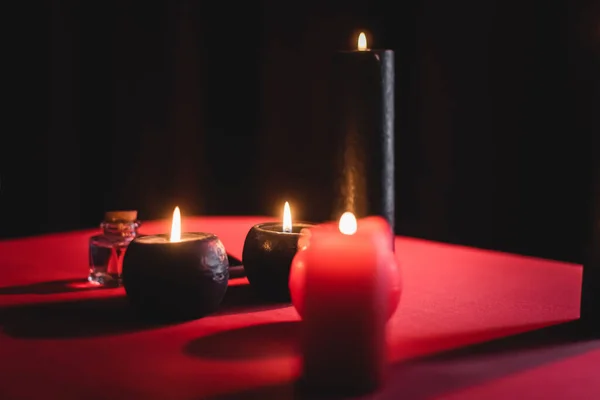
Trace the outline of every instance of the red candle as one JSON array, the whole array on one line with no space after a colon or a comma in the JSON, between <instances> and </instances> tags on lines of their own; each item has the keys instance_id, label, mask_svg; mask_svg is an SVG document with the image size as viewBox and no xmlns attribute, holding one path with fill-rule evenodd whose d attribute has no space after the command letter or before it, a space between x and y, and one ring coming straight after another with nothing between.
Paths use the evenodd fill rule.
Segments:
<instances>
[{"instance_id":1,"label":"red candle","mask_svg":"<svg viewBox=\"0 0 600 400\"><path fill-rule=\"evenodd\" d=\"M361 219L357 221L357 228L361 234L372 235L373 239L377 241L382 257L388 257L386 262L389 286L388 319L394 314L397 309L401 294L402 288L402 282L400 270L397 263L395 254L391 249L385 251L380 247L394 239L394 235L387 221L383 218L374 216ZM309 246L312 233L315 229L325 230L331 233L339 233L338 223L326 223L302 231L302 234L298 242L298 251L295 256L291 266L289 283L291 298L293 304L300 317L303 317L305 281L306 253L305 251Z\"/></svg>"},{"instance_id":2,"label":"red candle","mask_svg":"<svg viewBox=\"0 0 600 400\"><path fill-rule=\"evenodd\" d=\"M323 393L342 394L354 394L372 391L382 384L386 362L386 324L389 312L389 277L390 247L384 236L371 229L361 229L352 213L345 213L340 220L338 230L328 225L310 229L309 243L301 250L304 268L303 334L301 344L304 361L303 366L303 382L307 388Z\"/></svg>"}]
</instances>

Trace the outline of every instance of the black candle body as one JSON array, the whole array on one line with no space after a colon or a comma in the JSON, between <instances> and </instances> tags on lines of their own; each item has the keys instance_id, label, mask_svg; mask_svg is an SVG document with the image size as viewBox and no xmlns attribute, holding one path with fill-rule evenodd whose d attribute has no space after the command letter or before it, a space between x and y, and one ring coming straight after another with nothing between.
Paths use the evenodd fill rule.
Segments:
<instances>
[{"instance_id":1,"label":"black candle body","mask_svg":"<svg viewBox=\"0 0 600 400\"><path fill-rule=\"evenodd\" d=\"M359 218L371 215L379 215L386 219L393 231L395 218L394 137L394 53L391 49L338 52L333 59L330 98L330 113L324 134L330 136L329 147L331 155L324 165L324 174L329 181L322 184L324 191L328 191L329 201L325 201L322 206L312 204L314 216L308 211L309 219L318 220L324 215L331 220L338 220L345 211L351 211ZM323 212L319 207L328 207L327 213Z\"/></svg>"},{"instance_id":2,"label":"black candle body","mask_svg":"<svg viewBox=\"0 0 600 400\"><path fill-rule=\"evenodd\" d=\"M293 223L291 232L283 232L283 225L279 223L264 223L253 226L247 234L244 245L242 259L247 278L249 282L259 296L268 300L286 302L290 301L289 282L291 263L296 253L301 230L313 226L312 224L302 223Z\"/></svg>"},{"instance_id":3,"label":"black candle body","mask_svg":"<svg viewBox=\"0 0 600 400\"><path fill-rule=\"evenodd\" d=\"M592 196L590 211L587 219L588 225L588 229L586 237L586 249L584 262L581 307L581 321L584 327L584 333L592 335L596 337L600 337L600 163L596 157L593 161L594 173L590 193Z\"/></svg>"},{"instance_id":4,"label":"black candle body","mask_svg":"<svg viewBox=\"0 0 600 400\"><path fill-rule=\"evenodd\" d=\"M123 261L123 283L128 297L133 306L145 316L154 319L172 319L176 320L198 318L216 310L220 304L227 289L229 276L228 267L228 260L225 248L217 236L207 233L183 233L180 242L170 242L167 235L155 235L138 237L129 245Z\"/></svg>"}]
</instances>

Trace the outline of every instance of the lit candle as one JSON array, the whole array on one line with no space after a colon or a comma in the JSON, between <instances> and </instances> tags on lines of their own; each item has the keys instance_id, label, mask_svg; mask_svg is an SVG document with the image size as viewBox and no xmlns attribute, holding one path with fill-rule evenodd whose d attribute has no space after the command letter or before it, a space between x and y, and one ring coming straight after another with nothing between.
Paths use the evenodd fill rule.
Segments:
<instances>
[{"instance_id":1,"label":"lit candle","mask_svg":"<svg viewBox=\"0 0 600 400\"><path fill-rule=\"evenodd\" d=\"M386 363L386 323L389 312L389 284L388 280L390 247L386 239L368 229L361 229L352 213L345 213L340 219L337 231L328 226L310 228L310 236L302 252L305 263L305 284L303 314L303 333L301 343L303 358L303 383L307 389L325 393L340 394L356 394L372 391L382 384Z\"/></svg>"},{"instance_id":2,"label":"lit candle","mask_svg":"<svg viewBox=\"0 0 600 400\"><path fill-rule=\"evenodd\" d=\"M388 276L386 280L389 284L389 299L387 307L388 312L387 314L388 320L394 314L398 306L402 290L402 278L395 254L387 245L394 237L386 220L381 217L373 216L361 219L357 221L357 229L360 229L361 234L370 235L378 243L378 247L382 249L381 252L382 257L386 257L387 272ZM289 285L292 302L301 318L303 314L305 284L306 274L306 257L307 253L304 250L308 249L311 239L311 232L317 229L328 231L334 234L339 230L338 223L328 223L318 225L313 228L307 229L301 232L298 244L298 251L293 259L290 271L290 276ZM339 221L342 226L346 226L347 222L344 222L353 214L349 213L344 213Z\"/></svg>"},{"instance_id":3,"label":"lit candle","mask_svg":"<svg viewBox=\"0 0 600 400\"><path fill-rule=\"evenodd\" d=\"M359 218L376 215L386 218L393 232L395 215L394 136L394 51L386 49L370 49L365 33L361 33L354 42L354 50L337 52L333 57L329 106L328 123L323 124L323 135L328 138L326 145L331 157L321 157L323 165L320 169L324 171L319 181L323 201L313 206L308 217L316 221L337 220L343 211L351 211ZM394 240L389 243L393 249Z\"/></svg>"},{"instance_id":4,"label":"lit candle","mask_svg":"<svg viewBox=\"0 0 600 400\"><path fill-rule=\"evenodd\" d=\"M227 290L229 275L229 265L226 250L219 238L212 233L196 232L182 232L180 210L176 206L173 215L170 234L139 236L129 245L123 261L123 283L128 297L133 305L145 316L162 319L187 319L199 317L214 311L220 304Z\"/></svg>"},{"instance_id":5,"label":"lit candle","mask_svg":"<svg viewBox=\"0 0 600 400\"><path fill-rule=\"evenodd\" d=\"M248 280L259 296L274 301L290 301L290 296L288 283L291 263L297 250L298 239L302 230L313 226L312 224L299 222L292 222L292 216L289 204L287 201L284 206L282 222L273 222L257 224L250 229L246 237L243 250L242 260Z\"/></svg>"},{"instance_id":6,"label":"lit candle","mask_svg":"<svg viewBox=\"0 0 600 400\"><path fill-rule=\"evenodd\" d=\"M292 225L291 212L290 207L288 202L286 201L284 206L282 230L283 232L290 233L292 232Z\"/></svg>"}]
</instances>

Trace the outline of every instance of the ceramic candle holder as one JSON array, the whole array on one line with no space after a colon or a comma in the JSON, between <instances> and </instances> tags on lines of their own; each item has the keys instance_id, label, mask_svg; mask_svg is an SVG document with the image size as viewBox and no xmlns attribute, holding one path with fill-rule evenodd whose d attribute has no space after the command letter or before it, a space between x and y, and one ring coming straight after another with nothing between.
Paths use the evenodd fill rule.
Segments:
<instances>
[{"instance_id":1,"label":"ceramic candle holder","mask_svg":"<svg viewBox=\"0 0 600 400\"><path fill-rule=\"evenodd\" d=\"M297 250L301 230L314 225L307 223L293 223L291 232L283 232L283 224L274 222L259 224L252 227L248 233L245 240L242 259L247 278L251 285L259 296L267 300L290 302L289 281L290 267Z\"/></svg>"},{"instance_id":2,"label":"ceramic candle holder","mask_svg":"<svg viewBox=\"0 0 600 400\"><path fill-rule=\"evenodd\" d=\"M170 319L181 320L198 318L217 310L227 290L229 275L229 265L225 247L216 235L208 233L183 233L179 242L170 242L168 235L152 235L139 237L130 243L124 258L122 278L126 293L132 304L143 315L152 319Z\"/></svg>"}]
</instances>

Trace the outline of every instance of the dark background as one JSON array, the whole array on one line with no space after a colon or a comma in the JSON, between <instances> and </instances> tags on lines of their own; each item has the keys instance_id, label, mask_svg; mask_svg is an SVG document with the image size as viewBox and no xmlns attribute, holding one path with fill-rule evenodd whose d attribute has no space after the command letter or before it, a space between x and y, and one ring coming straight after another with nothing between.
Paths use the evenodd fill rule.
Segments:
<instances>
[{"instance_id":1,"label":"dark background","mask_svg":"<svg viewBox=\"0 0 600 400\"><path fill-rule=\"evenodd\" d=\"M15 90L6 98L10 104L0 138L0 236L11 237L97 226L106 209L138 208L142 220L168 217L177 204L185 215L256 214L279 215L283 200L290 200L301 219L303 208L310 206L310 198L297 182L306 182L304 153L318 138L320 122L327 111L318 105L325 86L322 62L335 50L349 48L358 29L368 29L375 41L372 46L396 49L396 86L397 233L456 243L580 262L591 178L592 134L598 134L600 66L600 12L597 1L541 1L525 0L284 2L263 0L246 2L170 1L140 2L125 1L92 3L72 1L27 3L27 8L9 15L16 28L8 38L15 52L2 58L13 69L4 77Z\"/></svg>"}]
</instances>

